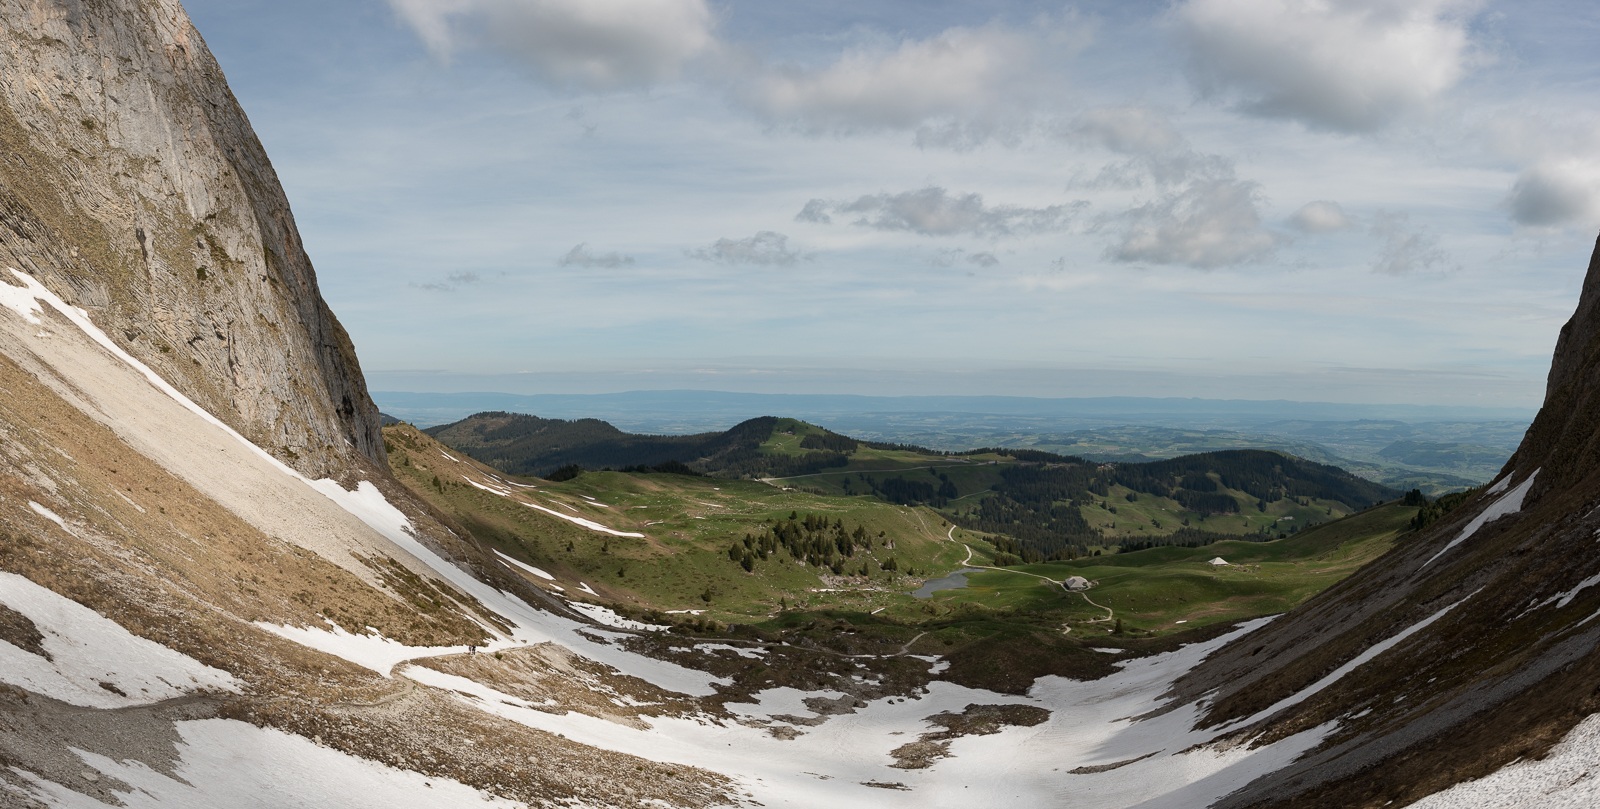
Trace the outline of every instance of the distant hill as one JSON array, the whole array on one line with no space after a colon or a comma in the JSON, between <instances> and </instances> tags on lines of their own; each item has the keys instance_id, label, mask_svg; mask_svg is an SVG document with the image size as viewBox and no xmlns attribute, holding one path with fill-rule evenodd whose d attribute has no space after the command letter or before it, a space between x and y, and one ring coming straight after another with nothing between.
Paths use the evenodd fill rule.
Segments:
<instances>
[{"instance_id":1,"label":"distant hill","mask_svg":"<svg viewBox=\"0 0 1600 809\"><path fill-rule=\"evenodd\" d=\"M655 435L626 433L599 419L562 420L499 411L479 413L454 423L430 428L424 431L445 444L509 474L543 476L574 464L589 470L652 468L673 462L682 463L698 473L730 478L802 475L845 464L858 442L793 420L767 416L746 420L726 431L684 435ZM819 434L804 436L803 443L816 444L814 450L797 455L764 454L758 448L776 432L798 429Z\"/></svg>"}]
</instances>

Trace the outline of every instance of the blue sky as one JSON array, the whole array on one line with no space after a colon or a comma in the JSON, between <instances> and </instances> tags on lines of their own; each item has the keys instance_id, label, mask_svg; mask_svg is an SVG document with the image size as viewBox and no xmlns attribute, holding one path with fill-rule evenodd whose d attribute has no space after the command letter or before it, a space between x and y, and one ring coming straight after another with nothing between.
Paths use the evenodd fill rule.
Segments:
<instances>
[{"instance_id":1,"label":"blue sky","mask_svg":"<svg viewBox=\"0 0 1600 809\"><path fill-rule=\"evenodd\" d=\"M1574 307L1600 220L1599 11L1592 4L1361 0L1189 0L1173 3L707 2L703 0L385 0L338 2L190 0L186 5L275 162L329 302L353 336L373 390L577 392L680 388L817 393L1185 396L1501 406L1537 406L1556 334Z\"/></svg>"}]
</instances>

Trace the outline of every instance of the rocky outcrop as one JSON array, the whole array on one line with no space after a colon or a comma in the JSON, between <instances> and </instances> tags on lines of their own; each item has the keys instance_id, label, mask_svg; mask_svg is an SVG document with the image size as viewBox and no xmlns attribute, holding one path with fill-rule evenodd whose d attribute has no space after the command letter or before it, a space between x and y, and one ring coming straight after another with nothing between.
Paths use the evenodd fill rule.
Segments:
<instances>
[{"instance_id":1,"label":"rocky outcrop","mask_svg":"<svg viewBox=\"0 0 1600 809\"><path fill-rule=\"evenodd\" d=\"M323 300L277 176L216 63L177 0L0 0L0 190L0 269L18 267L88 314L127 351L230 426L310 477L336 476L359 456L384 464L378 412L370 400L350 339Z\"/></svg>"},{"instance_id":2,"label":"rocky outcrop","mask_svg":"<svg viewBox=\"0 0 1600 809\"><path fill-rule=\"evenodd\" d=\"M1492 486L1433 526L1400 541L1388 554L1293 611L1218 651L1175 684L1173 706L1204 699L1203 727L1234 728L1238 743L1261 744L1313 729L1327 733L1320 745L1289 766L1264 776L1217 805L1234 807L1281 806L1310 807L1401 806L1458 783L1488 775L1518 759L1539 759L1587 716L1600 711L1600 600L1600 467L1600 251L1597 247L1576 313L1563 330L1554 356L1545 403L1520 448Z\"/></svg>"}]
</instances>

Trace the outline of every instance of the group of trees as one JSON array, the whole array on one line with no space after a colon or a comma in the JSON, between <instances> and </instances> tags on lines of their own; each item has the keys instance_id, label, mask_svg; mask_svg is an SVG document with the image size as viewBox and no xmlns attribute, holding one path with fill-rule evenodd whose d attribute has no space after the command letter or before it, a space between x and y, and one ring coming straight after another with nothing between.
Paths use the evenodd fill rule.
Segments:
<instances>
[{"instance_id":1,"label":"group of trees","mask_svg":"<svg viewBox=\"0 0 1600 809\"><path fill-rule=\"evenodd\" d=\"M891 477L880 480L864 473L857 475L870 489L879 498L898 505L912 505L925 504L941 509L959 495L957 488L945 473L930 471L939 483L923 480L915 480L905 477Z\"/></svg>"},{"instance_id":2,"label":"group of trees","mask_svg":"<svg viewBox=\"0 0 1600 809\"><path fill-rule=\"evenodd\" d=\"M741 541L734 542L728 549L729 559L738 563L748 572L752 572L758 562L763 562L780 553L815 567L831 569L835 575L869 575L873 572L871 558L856 559L858 552L869 553L883 536L883 531L874 536L859 524L852 530L839 518L829 521L825 516L808 514L802 518L793 511L787 520L771 520L760 534L746 534ZM882 570L897 571L899 566L895 558L891 557L882 563Z\"/></svg>"},{"instance_id":3,"label":"group of trees","mask_svg":"<svg viewBox=\"0 0 1600 809\"><path fill-rule=\"evenodd\" d=\"M1444 495L1430 502L1417 488L1407 493L1402 501L1403 505L1420 507L1418 511L1409 524L1414 530L1421 530L1435 523L1480 492L1484 487L1479 487Z\"/></svg>"}]
</instances>

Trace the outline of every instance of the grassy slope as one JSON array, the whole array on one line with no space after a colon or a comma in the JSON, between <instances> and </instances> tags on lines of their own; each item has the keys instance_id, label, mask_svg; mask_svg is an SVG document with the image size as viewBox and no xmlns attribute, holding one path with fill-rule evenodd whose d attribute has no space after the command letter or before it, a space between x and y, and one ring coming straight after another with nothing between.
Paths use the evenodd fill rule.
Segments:
<instances>
[{"instance_id":1,"label":"grassy slope","mask_svg":"<svg viewBox=\"0 0 1600 809\"><path fill-rule=\"evenodd\" d=\"M612 537L554 518L464 482L463 477L494 484L493 470L459 456L407 425L386 428L394 471L403 482L489 545L554 575L565 596L607 604L639 618L653 611L706 610L706 618L849 653L874 650L944 655L952 665L942 677L971 686L1023 693L1040 674L1095 678L1113 672L1112 658L1092 648L1109 646L1149 652L1216 631L1231 621L1286 611L1388 549L1416 510L1386 505L1274 542L1226 541L1201 549L1167 547L1132 553L974 573L967 588L941 591L922 601L907 594L925 579L959 569L971 553L971 564L989 565L994 555L984 536L947 526L933 509L894 506L867 496L824 497L758 482L653 474L591 473L561 484L527 478L523 498L621 530L645 533L645 539ZM726 552L730 543L792 513L825 515L883 536L869 553L881 563L890 554L922 575L820 576L816 567L797 565L783 550L747 574ZM1059 580L1078 574L1098 582L1085 598L1039 578ZM1219 554L1236 566L1218 570L1205 563ZM583 581L600 595L591 599L576 588ZM1105 606L1124 624L1121 636Z\"/></svg>"},{"instance_id":2,"label":"grassy slope","mask_svg":"<svg viewBox=\"0 0 1600 809\"><path fill-rule=\"evenodd\" d=\"M1287 611L1387 551L1404 532L1417 509L1389 503L1282 540L1267 542L1223 541L1201 548L1162 547L1133 553L1035 565L973 575L968 589L938 594L934 601L947 610L966 602L1016 609L1059 609L1076 631L1100 632L1110 628L1102 619L1108 614L1087 601L1111 609L1129 631L1169 631L1181 624L1203 625ZM1066 596L1041 584L1031 573L1059 580L1077 574L1098 584L1084 596ZM1225 567L1211 566L1208 561L1219 556L1231 564ZM1064 599L1066 606L1051 607Z\"/></svg>"},{"instance_id":3,"label":"grassy slope","mask_svg":"<svg viewBox=\"0 0 1600 809\"><path fill-rule=\"evenodd\" d=\"M723 621L749 622L765 617L782 604L877 609L921 583L903 571L950 570L966 556L965 547L946 540L947 525L928 509L896 506L865 496L825 498L755 482L656 474L589 473L563 483L498 475L502 479L539 487L525 490L527 499L623 531L647 534L645 539L609 536L550 516L465 482L462 476L492 484L492 470L454 453L408 425L386 428L397 478L499 551L551 573L568 596L578 595L577 584L586 583L605 599L660 610L706 609ZM852 568L872 559L874 575L821 579L816 568L796 565L781 552L747 574L725 551L747 533L760 533L769 520L785 520L793 512L843 520L850 529L861 525L876 540L871 551L857 553ZM902 573L883 573L880 566L893 556Z\"/></svg>"}]
</instances>

